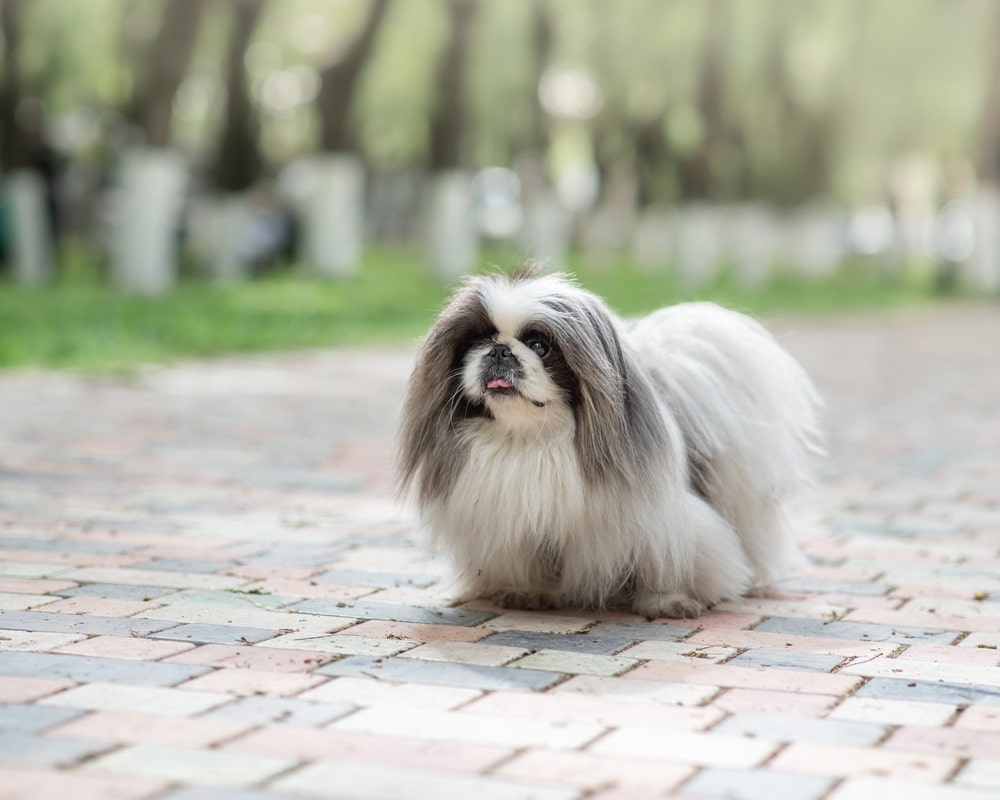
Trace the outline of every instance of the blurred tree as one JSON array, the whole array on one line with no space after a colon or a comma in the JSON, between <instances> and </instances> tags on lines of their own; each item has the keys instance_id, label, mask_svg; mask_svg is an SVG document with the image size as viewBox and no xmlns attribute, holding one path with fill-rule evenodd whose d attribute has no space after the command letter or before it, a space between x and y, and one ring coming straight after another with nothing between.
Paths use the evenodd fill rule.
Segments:
<instances>
[{"instance_id":1,"label":"blurred tree","mask_svg":"<svg viewBox=\"0 0 1000 800\"><path fill-rule=\"evenodd\" d=\"M316 100L320 115L320 148L329 152L344 152L353 150L356 144L353 123L350 112L360 78L372 54L376 38L392 0L372 0L368 15L358 36L340 57L321 71L321 87Z\"/></svg>"},{"instance_id":2,"label":"blurred tree","mask_svg":"<svg viewBox=\"0 0 1000 800\"><path fill-rule=\"evenodd\" d=\"M466 140L468 123L467 100L465 93L465 77L468 67L470 33L477 9L474 0L448 0L449 36L439 61L436 76L436 94L430 120L429 154L428 165L433 172L464 166L467 157Z\"/></svg>"},{"instance_id":3,"label":"blurred tree","mask_svg":"<svg viewBox=\"0 0 1000 800\"><path fill-rule=\"evenodd\" d=\"M261 170L261 158L258 146L260 123L259 114L250 97L245 66L245 56L259 18L268 0L231 0L232 27L226 60L226 82L227 92L226 113L211 178L217 188L227 192L240 192L252 186L258 178Z\"/></svg>"},{"instance_id":4,"label":"blurred tree","mask_svg":"<svg viewBox=\"0 0 1000 800\"><path fill-rule=\"evenodd\" d=\"M977 164L981 179L1000 185L1000 48L997 44L1000 40L1000 3L993 6L993 16L989 38L992 43L992 57L990 61L986 97L982 116Z\"/></svg>"},{"instance_id":5,"label":"blurred tree","mask_svg":"<svg viewBox=\"0 0 1000 800\"><path fill-rule=\"evenodd\" d=\"M23 93L20 59L24 11L28 4L27 0L0 0L0 26L3 36L3 75L0 84L0 168L9 171L26 166L28 158L24 133L18 123L18 108L21 104Z\"/></svg>"},{"instance_id":6,"label":"blurred tree","mask_svg":"<svg viewBox=\"0 0 1000 800\"><path fill-rule=\"evenodd\" d=\"M204 11L208 4L202 0L167 0L163 3L159 23L150 40L136 46L133 52L133 69L136 77L130 104L126 111L127 117L144 131L147 145L158 148L168 147L170 140L173 100L178 88L185 76L193 53Z\"/></svg>"}]
</instances>

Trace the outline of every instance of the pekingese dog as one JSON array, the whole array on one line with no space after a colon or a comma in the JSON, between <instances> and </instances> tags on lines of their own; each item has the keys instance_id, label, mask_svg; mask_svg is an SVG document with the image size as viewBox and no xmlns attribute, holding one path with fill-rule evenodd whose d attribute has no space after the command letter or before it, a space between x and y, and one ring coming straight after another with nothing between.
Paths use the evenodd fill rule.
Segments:
<instances>
[{"instance_id":1,"label":"pekingese dog","mask_svg":"<svg viewBox=\"0 0 1000 800\"><path fill-rule=\"evenodd\" d=\"M461 600L484 597L511 608L627 606L646 617L694 617L719 600L736 597L783 574L798 553L784 525L782 506L785 493L807 478L809 455L821 451L816 390L799 364L755 320L707 302L663 308L633 323L624 323L597 297L563 275L536 275L529 267L514 274L468 278L457 290L420 347L402 410L398 471L402 490L413 494L433 541L453 557L461 583Z\"/></svg>"}]
</instances>

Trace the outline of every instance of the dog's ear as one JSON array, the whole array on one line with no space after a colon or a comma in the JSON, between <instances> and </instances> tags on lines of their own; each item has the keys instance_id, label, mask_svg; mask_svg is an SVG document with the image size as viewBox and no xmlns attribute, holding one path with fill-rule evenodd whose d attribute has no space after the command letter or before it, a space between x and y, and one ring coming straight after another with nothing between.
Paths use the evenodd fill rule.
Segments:
<instances>
[{"instance_id":1,"label":"dog's ear","mask_svg":"<svg viewBox=\"0 0 1000 800\"><path fill-rule=\"evenodd\" d=\"M624 343L618 320L597 296L573 287L572 297L554 298L546 303L558 310L558 341L566 362L576 379L576 447L582 470L588 479L595 482L615 478L630 483L644 479L651 461L669 450L661 409L648 378Z\"/></svg>"},{"instance_id":2,"label":"dog's ear","mask_svg":"<svg viewBox=\"0 0 1000 800\"><path fill-rule=\"evenodd\" d=\"M490 334L492 324L474 282L469 282L457 291L430 330L418 352L415 366L408 383L401 415L397 475L401 490L415 489L421 502L446 495L464 459L464 448L454 429L456 422L475 412L462 392L461 377L464 356L471 344Z\"/></svg>"}]
</instances>

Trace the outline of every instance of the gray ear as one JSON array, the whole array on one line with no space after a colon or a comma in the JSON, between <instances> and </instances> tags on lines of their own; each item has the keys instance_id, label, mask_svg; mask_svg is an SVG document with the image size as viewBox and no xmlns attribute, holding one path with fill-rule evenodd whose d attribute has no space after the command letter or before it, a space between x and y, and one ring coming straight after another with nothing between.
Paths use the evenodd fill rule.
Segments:
<instances>
[{"instance_id":1,"label":"gray ear","mask_svg":"<svg viewBox=\"0 0 1000 800\"><path fill-rule=\"evenodd\" d=\"M470 407L460 388L462 361L469 342L488 334L492 325L473 284L469 284L459 290L431 328L418 353L415 367L410 377L402 409L397 473L400 490L415 488L421 502L445 495L464 461L466 451L453 429L458 420L483 411Z\"/></svg>"},{"instance_id":2,"label":"gray ear","mask_svg":"<svg viewBox=\"0 0 1000 800\"><path fill-rule=\"evenodd\" d=\"M591 481L605 481L610 477L629 483L644 479L652 459L668 452L669 443L661 408L649 379L623 343L616 319L596 296L580 290L576 296L554 302L560 320L559 343L567 363L577 379L576 430L577 451L584 474Z\"/></svg>"}]
</instances>

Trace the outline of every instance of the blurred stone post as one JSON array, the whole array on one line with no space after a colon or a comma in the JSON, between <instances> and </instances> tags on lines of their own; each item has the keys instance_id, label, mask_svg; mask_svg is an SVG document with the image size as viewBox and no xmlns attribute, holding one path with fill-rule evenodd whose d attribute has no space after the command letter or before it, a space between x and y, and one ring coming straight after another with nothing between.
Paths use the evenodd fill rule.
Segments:
<instances>
[{"instance_id":1,"label":"blurred stone post","mask_svg":"<svg viewBox=\"0 0 1000 800\"><path fill-rule=\"evenodd\" d=\"M479 253L479 244L472 178L469 172L459 169L438 171L431 177L428 189L427 246L427 257L434 272L442 281L451 282L475 269Z\"/></svg>"},{"instance_id":2,"label":"blurred stone post","mask_svg":"<svg viewBox=\"0 0 1000 800\"><path fill-rule=\"evenodd\" d=\"M702 204L692 204L683 211L678 226L676 272L678 286L687 291L698 289L712 284L717 280L723 252L719 215L716 209Z\"/></svg>"},{"instance_id":3,"label":"blurred stone post","mask_svg":"<svg viewBox=\"0 0 1000 800\"><path fill-rule=\"evenodd\" d=\"M167 149L136 148L126 152L122 158L119 190L115 212L112 251L112 280L117 287L126 291L149 295L161 295L170 291L176 283L176 254L183 199L187 178L184 162L181 154Z\"/></svg>"},{"instance_id":4,"label":"blurred stone post","mask_svg":"<svg viewBox=\"0 0 1000 800\"><path fill-rule=\"evenodd\" d=\"M1000 293L1000 189L984 183L979 189L973 205L974 249L971 258L961 265L960 279L963 286L978 291L994 294Z\"/></svg>"},{"instance_id":5,"label":"blurred stone post","mask_svg":"<svg viewBox=\"0 0 1000 800\"><path fill-rule=\"evenodd\" d=\"M311 193L306 202L304 241L304 259L312 271L324 277L342 279L353 277L357 272L360 263L364 240L365 204L365 172L360 160L351 153L319 155L313 163L314 182Z\"/></svg>"},{"instance_id":6,"label":"blurred stone post","mask_svg":"<svg viewBox=\"0 0 1000 800\"><path fill-rule=\"evenodd\" d=\"M54 260L53 238L46 199L46 188L41 174L34 170L20 169L5 177L5 191L9 217L11 263L14 277L17 282L30 285L42 285L52 278Z\"/></svg>"},{"instance_id":7,"label":"blurred stone post","mask_svg":"<svg viewBox=\"0 0 1000 800\"><path fill-rule=\"evenodd\" d=\"M781 224L774 211L762 205L747 205L735 208L732 212L730 241L732 257L738 284L743 290L750 291L761 288L768 283L780 258Z\"/></svg>"}]
</instances>

